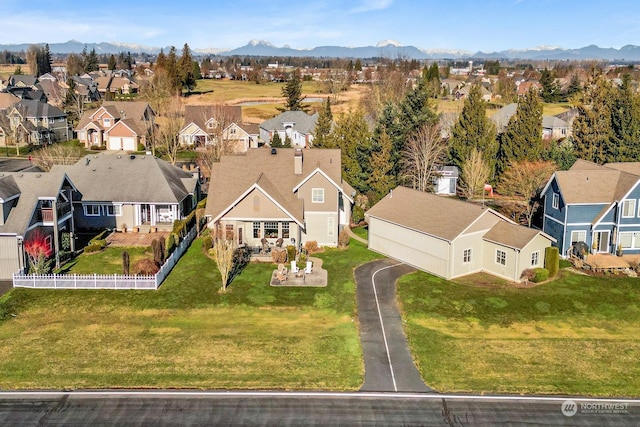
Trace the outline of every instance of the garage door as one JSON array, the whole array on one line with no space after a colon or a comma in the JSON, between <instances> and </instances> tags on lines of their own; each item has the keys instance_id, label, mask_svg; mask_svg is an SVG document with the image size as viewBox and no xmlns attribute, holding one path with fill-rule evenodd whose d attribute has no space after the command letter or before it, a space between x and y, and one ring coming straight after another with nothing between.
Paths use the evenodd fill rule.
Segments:
<instances>
[{"instance_id":1,"label":"garage door","mask_svg":"<svg viewBox=\"0 0 640 427\"><path fill-rule=\"evenodd\" d=\"M449 246L447 242L423 234L412 230L372 218L370 218L369 229L369 248L375 251L408 264L435 275L446 278L448 277L448 264Z\"/></svg>"},{"instance_id":2,"label":"garage door","mask_svg":"<svg viewBox=\"0 0 640 427\"><path fill-rule=\"evenodd\" d=\"M137 149L135 141L135 138L131 137L109 137L109 145L108 150L115 150L134 151Z\"/></svg>"}]
</instances>

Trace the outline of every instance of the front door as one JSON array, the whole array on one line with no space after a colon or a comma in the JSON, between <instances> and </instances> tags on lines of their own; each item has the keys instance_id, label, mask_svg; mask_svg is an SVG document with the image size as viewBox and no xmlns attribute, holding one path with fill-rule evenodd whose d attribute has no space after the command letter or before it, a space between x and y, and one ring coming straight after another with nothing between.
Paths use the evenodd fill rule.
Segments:
<instances>
[{"instance_id":1,"label":"front door","mask_svg":"<svg viewBox=\"0 0 640 427\"><path fill-rule=\"evenodd\" d=\"M609 243L610 231L595 231L594 234L594 241L596 252L601 253L609 253Z\"/></svg>"}]
</instances>

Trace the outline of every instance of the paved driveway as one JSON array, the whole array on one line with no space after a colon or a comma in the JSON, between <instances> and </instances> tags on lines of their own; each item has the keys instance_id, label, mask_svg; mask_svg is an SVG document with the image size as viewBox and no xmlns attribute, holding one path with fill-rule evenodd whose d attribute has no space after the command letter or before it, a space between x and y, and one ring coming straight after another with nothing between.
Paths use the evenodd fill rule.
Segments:
<instances>
[{"instance_id":1,"label":"paved driveway","mask_svg":"<svg viewBox=\"0 0 640 427\"><path fill-rule=\"evenodd\" d=\"M359 267L355 271L357 286L357 297L360 332L365 364L365 380L361 391L396 392L427 392L433 390L426 386L413 362L402 326L402 322L395 298L396 280L403 275L412 272L413 268L389 259L372 262Z\"/></svg>"}]
</instances>

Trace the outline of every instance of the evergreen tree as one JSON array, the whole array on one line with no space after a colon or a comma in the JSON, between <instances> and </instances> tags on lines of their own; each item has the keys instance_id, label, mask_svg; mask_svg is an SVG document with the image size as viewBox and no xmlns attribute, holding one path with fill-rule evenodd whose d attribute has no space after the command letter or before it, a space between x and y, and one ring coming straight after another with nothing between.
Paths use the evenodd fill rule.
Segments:
<instances>
[{"instance_id":1,"label":"evergreen tree","mask_svg":"<svg viewBox=\"0 0 640 427\"><path fill-rule=\"evenodd\" d=\"M87 55L86 50L86 46L83 52L83 60L84 72L87 73L99 70L99 64L98 57L94 48L93 47Z\"/></svg>"},{"instance_id":2,"label":"evergreen tree","mask_svg":"<svg viewBox=\"0 0 640 427\"><path fill-rule=\"evenodd\" d=\"M182 89L182 84L180 78L178 67L178 61L176 48L172 45L167 55L165 68L171 87L174 92L178 92Z\"/></svg>"},{"instance_id":3,"label":"evergreen tree","mask_svg":"<svg viewBox=\"0 0 640 427\"><path fill-rule=\"evenodd\" d=\"M193 70L193 74L196 81L197 80L202 79L201 69L200 66L197 61L194 60L192 63Z\"/></svg>"},{"instance_id":4,"label":"evergreen tree","mask_svg":"<svg viewBox=\"0 0 640 427\"><path fill-rule=\"evenodd\" d=\"M342 115L337 121L331 133L332 145L341 149L342 157L342 168L343 176L347 182L353 186L356 190L362 194L367 194L369 190L367 181L370 175L371 139L371 134L367 123L361 110L358 110Z\"/></svg>"},{"instance_id":5,"label":"evergreen tree","mask_svg":"<svg viewBox=\"0 0 640 427\"><path fill-rule=\"evenodd\" d=\"M108 64L107 68L112 71L116 69L117 64L115 56L112 54L111 54L108 60Z\"/></svg>"},{"instance_id":6,"label":"evergreen tree","mask_svg":"<svg viewBox=\"0 0 640 427\"><path fill-rule=\"evenodd\" d=\"M302 104L305 98L302 94L302 84L299 70L295 70L290 78L282 89L281 93L285 100L285 104L284 108L279 108L280 111L307 111L308 107Z\"/></svg>"},{"instance_id":7,"label":"evergreen tree","mask_svg":"<svg viewBox=\"0 0 640 427\"><path fill-rule=\"evenodd\" d=\"M458 120L452 129L451 134L449 152L449 158L451 162L461 170L473 150L477 151L482 155L484 162L490 170L492 176L495 170L496 158L498 150L498 144L496 138L495 126L486 116L486 103L482 98L480 86L475 84L471 89L468 96L464 101L463 109Z\"/></svg>"},{"instance_id":8,"label":"evergreen tree","mask_svg":"<svg viewBox=\"0 0 640 427\"><path fill-rule=\"evenodd\" d=\"M166 69L167 63L167 57L164 52L162 47L156 59L155 69Z\"/></svg>"},{"instance_id":9,"label":"evergreen tree","mask_svg":"<svg viewBox=\"0 0 640 427\"><path fill-rule=\"evenodd\" d=\"M182 50L182 54L178 62L178 74L180 82L180 87L186 89L188 94L195 86L196 80L194 75L193 60L190 48L187 43L185 43Z\"/></svg>"},{"instance_id":10,"label":"evergreen tree","mask_svg":"<svg viewBox=\"0 0 640 427\"><path fill-rule=\"evenodd\" d=\"M620 88L612 88L613 93L611 114L612 134L612 146L619 147L618 161L635 161L640 160L640 96L634 94L630 85L630 76L626 73L623 78L623 83Z\"/></svg>"},{"instance_id":11,"label":"evergreen tree","mask_svg":"<svg viewBox=\"0 0 640 427\"><path fill-rule=\"evenodd\" d=\"M367 181L369 202L373 204L382 199L391 189L395 187L395 183L391 173L392 165L390 161L391 153L393 146L391 139L382 126L376 131L375 146L372 146L372 151L370 163L370 168L371 172Z\"/></svg>"},{"instance_id":12,"label":"evergreen tree","mask_svg":"<svg viewBox=\"0 0 640 427\"><path fill-rule=\"evenodd\" d=\"M576 153L579 158L601 164L618 160L618 147L613 144L611 107L612 89L610 84L604 76L597 76L582 92L577 106L578 114L573 123L573 135Z\"/></svg>"},{"instance_id":13,"label":"evergreen tree","mask_svg":"<svg viewBox=\"0 0 640 427\"><path fill-rule=\"evenodd\" d=\"M540 83L542 86L542 90L541 94L543 101L549 103L560 102L561 96L560 89L553 76L551 72L546 68L541 72Z\"/></svg>"},{"instance_id":14,"label":"evergreen tree","mask_svg":"<svg viewBox=\"0 0 640 427\"><path fill-rule=\"evenodd\" d=\"M283 142L282 143L282 147L285 148L291 148L292 146L292 142L290 137L288 136L290 135L286 135L286 136Z\"/></svg>"},{"instance_id":15,"label":"evergreen tree","mask_svg":"<svg viewBox=\"0 0 640 427\"><path fill-rule=\"evenodd\" d=\"M542 107L538 93L535 88L531 88L527 94L519 99L516 113L510 120L504 132L500 137L499 158L498 165L500 173L504 172L508 165L512 162L519 162L525 160L532 161L539 160L543 150L542 139Z\"/></svg>"},{"instance_id":16,"label":"evergreen tree","mask_svg":"<svg viewBox=\"0 0 640 427\"><path fill-rule=\"evenodd\" d=\"M314 130L313 146L315 147L336 148L329 146L330 140L329 135L332 129L333 119L331 108L330 98L328 96L318 114L318 120Z\"/></svg>"},{"instance_id":17,"label":"evergreen tree","mask_svg":"<svg viewBox=\"0 0 640 427\"><path fill-rule=\"evenodd\" d=\"M571 77L569 85L567 91L567 96L570 97L581 92L582 88L581 82L579 77L577 73L574 73Z\"/></svg>"},{"instance_id":18,"label":"evergreen tree","mask_svg":"<svg viewBox=\"0 0 640 427\"><path fill-rule=\"evenodd\" d=\"M271 140L271 144L270 142L271 147L276 148L281 148L283 147L283 143L281 138L278 132L275 132Z\"/></svg>"},{"instance_id":19,"label":"evergreen tree","mask_svg":"<svg viewBox=\"0 0 640 427\"><path fill-rule=\"evenodd\" d=\"M50 73L52 70L52 59L50 51L49 44L47 43L44 48L42 64L42 67L40 75L47 73Z\"/></svg>"}]
</instances>

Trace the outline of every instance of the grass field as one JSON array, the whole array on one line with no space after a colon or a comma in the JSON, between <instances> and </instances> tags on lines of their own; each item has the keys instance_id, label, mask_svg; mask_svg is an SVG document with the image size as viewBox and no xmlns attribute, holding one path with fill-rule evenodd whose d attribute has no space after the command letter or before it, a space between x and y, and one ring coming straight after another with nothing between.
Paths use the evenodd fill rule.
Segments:
<instances>
[{"instance_id":1,"label":"grass field","mask_svg":"<svg viewBox=\"0 0 640 427\"><path fill-rule=\"evenodd\" d=\"M227 292L219 293L220 281L214 262L202 254L201 241L197 239L158 291L68 291L15 289L0 299L0 341L0 389L41 388L163 387L215 389L219 388L316 389L356 390L363 382L363 365L358 333L355 321L355 288L352 271L356 265L378 257L356 242L352 242L347 252L335 249L319 254L329 275L329 285L325 288L273 288L268 285L274 265L251 263L233 282Z\"/></svg>"},{"instance_id":2,"label":"grass field","mask_svg":"<svg viewBox=\"0 0 640 427\"><path fill-rule=\"evenodd\" d=\"M475 281L474 285L447 282L424 273L416 273L399 280L398 294L413 355L426 383L442 392L565 394L611 396L640 396L640 329L640 289L637 278L598 278L578 275L563 271L561 278L548 284L526 289L515 289L497 281L492 284Z\"/></svg>"},{"instance_id":3,"label":"grass field","mask_svg":"<svg viewBox=\"0 0 640 427\"><path fill-rule=\"evenodd\" d=\"M130 266L132 266L141 259L146 258L153 258L153 253L150 247L106 247L103 251L91 253L84 253L62 266L62 271L66 274L123 274L122 261L122 252L126 250L129 254L130 258Z\"/></svg>"}]
</instances>

